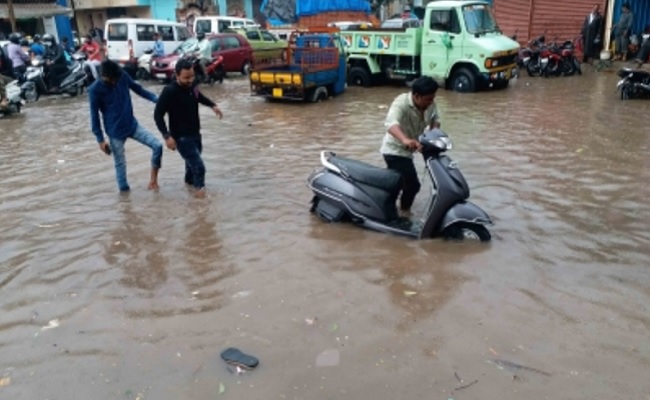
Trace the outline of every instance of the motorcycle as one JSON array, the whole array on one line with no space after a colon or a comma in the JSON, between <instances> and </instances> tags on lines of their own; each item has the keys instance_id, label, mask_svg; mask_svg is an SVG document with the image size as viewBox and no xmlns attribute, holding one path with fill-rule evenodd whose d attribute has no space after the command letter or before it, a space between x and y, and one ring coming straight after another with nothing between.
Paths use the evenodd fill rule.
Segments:
<instances>
[{"instance_id":1,"label":"motorcycle","mask_svg":"<svg viewBox=\"0 0 650 400\"><path fill-rule=\"evenodd\" d=\"M73 60L79 63L83 66L83 71L85 75L85 86L89 86L94 83L95 79L92 73L91 68L86 62L88 58L87 54L81 52L77 52L72 55ZM98 65L97 70L98 74L102 73Z\"/></svg>"},{"instance_id":2,"label":"motorcycle","mask_svg":"<svg viewBox=\"0 0 650 400\"><path fill-rule=\"evenodd\" d=\"M38 94L35 86L33 82L25 82L21 84L16 80L15 80L6 85L6 91L8 103L7 108L0 108L0 116L5 116L20 113L22 108L26 102L35 102L38 98Z\"/></svg>"},{"instance_id":3,"label":"motorcycle","mask_svg":"<svg viewBox=\"0 0 650 400\"><path fill-rule=\"evenodd\" d=\"M528 47L520 50L519 58L522 68L525 67L529 76L532 77L542 75L545 64L542 64L541 54L545 46L545 34L535 39L531 40L528 44Z\"/></svg>"},{"instance_id":4,"label":"motorcycle","mask_svg":"<svg viewBox=\"0 0 650 400\"><path fill-rule=\"evenodd\" d=\"M136 73L136 80L147 80L151 79L151 62L153 58L153 48L148 48L144 50L143 55L138 58L138 67Z\"/></svg>"},{"instance_id":5,"label":"motorcycle","mask_svg":"<svg viewBox=\"0 0 650 400\"><path fill-rule=\"evenodd\" d=\"M617 85L617 89L620 93L621 99L623 100L643 98L650 98L650 71L635 69L624 68L618 71L618 76L622 78Z\"/></svg>"},{"instance_id":6,"label":"motorcycle","mask_svg":"<svg viewBox=\"0 0 650 400\"><path fill-rule=\"evenodd\" d=\"M200 64L200 59L193 54L187 54L182 57L192 62L195 78L195 83L207 83L212 84L216 82L223 83L226 74L223 62L223 56L220 55L212 59L206 67L206 75L204 75L203 69ZM171 78L175 81L175 73Z\"/></svg>"},{"instance_id":7,"label":"motorcycle","mask_svg":"<svg viewBox=\"0 0 650 400\"><path fill-rule=\"evenodd\" d=\"M49 81L45 71L45 62L42 58L38 57L32 60L32 65L28 67L25 76L26 80L34 83L39 94L61 94L66 93L72 96L76 96L83 93L87 78L82 64L77 61L73 61L71 66L68 66L68 70L64 78L57 89L50 87Z\"/></svg>"},{"instance_id":8,"label":"motorcycle","mask_svg":"<svg viewBox=\"0 0 650 400\"><path fill-rule=\"evenodd\" d=\"M491 239L491 234L485 226L492 225L492 221L485 211L467 200L470 194L469 187L457 164L443 153L452 148L451 139L440 129L432 129L419 136L428 175L432 183L430 196L423 219L412 220L399 217L396 206L396 201L402 185L401 175L395 171L377 167L358 161L341 157L332 152L321 151L321 163L323 167L313 172L308 179L308 185L314 193L311 205L311 212L327 222L340 222L349 221L362 227L386 233L392 233L418 239L440 237L459 240L472 239L486 242Z\"/></svg>"},{"instance_id":9,"label":"motorcycle","mask_svg":"<svg viewBox=\"0 0 650 400\"><path fill-rule=\"evenodd\" d=\"M579 38L573 40L567 40L559 46L559 52L562 59L561 69L564 76L570 76L575 74L582 75L581 64L575 56L574 52L575 44Z\"/></svg>"}]
</instances>

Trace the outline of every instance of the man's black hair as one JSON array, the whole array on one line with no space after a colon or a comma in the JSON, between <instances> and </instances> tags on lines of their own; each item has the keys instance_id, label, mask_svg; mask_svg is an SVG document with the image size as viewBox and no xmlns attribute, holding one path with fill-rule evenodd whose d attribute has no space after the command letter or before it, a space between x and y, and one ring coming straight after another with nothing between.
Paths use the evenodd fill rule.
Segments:
<instances>
[{"instance_id":1,"label":"man's black hair","mask_svg":"<svg viewBox=\"0 0 650 400\"><path fill-rule=\"evenodd\" d=\"M102 76L113 80L117 80L121 77L122 71L121 67L115 62L110 60L106 60L102 62L100 67Z\"/></svg>"},{"instance_id":2,"label":"man's black hair","mask_svg":"<svg viewBox=\"0 0 650 400\"><path fill-rule=\"evenodd\" d=\"M428 76L423 76L416 79L413 83L411 88L413 94L423 96L431 95L436 93L439 88L439 86L436 81L432 78Z\"/></svg>"},{"instance_id":3,"label":"man's black hair","mask_svg":"<svg viewBox=\"0 0 650 400\"><path fill-rule=\"evenodd\" d=\"M193 63L190 61L186 59L179 59L177 63L175 68L175 72L177 76L180 75L180 74L182 70L193 69Z\"/></svg>"},{"instance_id":4,"label":"man's black hair","mask_svg":"<svg viewBox=\"0 0 650 400\"><path fill-rule=\"evenodd\" d=\"M626 9L631 10L630 5L629 3L623 3L622 8L628 8Z\"/></svg>"}]
</instances>

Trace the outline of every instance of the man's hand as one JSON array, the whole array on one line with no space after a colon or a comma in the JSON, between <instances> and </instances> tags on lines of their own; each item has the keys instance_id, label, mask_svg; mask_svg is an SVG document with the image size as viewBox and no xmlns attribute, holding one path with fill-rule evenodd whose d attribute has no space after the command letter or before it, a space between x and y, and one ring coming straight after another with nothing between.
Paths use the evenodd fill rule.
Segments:
<instances>
[{"instance_id":1,"label":"man's hand","mask_svg":"<svg viewBox=\"0 0 650 400\"><path fill-rule=\"evenodd\" d=\"M422 147L422 145L416 140L412 139L408 139L403 142L403 143L406 148L411 151L420 151Z\"/></svg>"},{"instance_id":2,"label":"man's hand","mask_svg":"<svg viewBox=\"0 0 650 400\"><path fill-rule=\"evenodd\" d=\"M111 150L109 145L106 141L102 141L104 142L99 143L100 150L106 154L106 155L110 155L111 154Z\"/></svg>"},{"instance_id":3,"label":"man's hand","mask_svg":"<svg viewBox=\"0 0 650 400\"><path fill-rule=\"evenodd\" d=\"M165 139L165 141L166 145L169 150L175 151L177 147L176 148L176 143L173 137L169 136L169 137Z\"/></svg>"},{"instance_id":4,"label":"man's hand","mask_svg":"<svg viewBox=\"0 0 650 400\"><path fill-rule=\"evenodd\" d=\"M224 118L223 117L223 115L221 111L217 105L216 105L212 107L212 109L216 116L220 119Z\"/></svg>"}]
</instances>

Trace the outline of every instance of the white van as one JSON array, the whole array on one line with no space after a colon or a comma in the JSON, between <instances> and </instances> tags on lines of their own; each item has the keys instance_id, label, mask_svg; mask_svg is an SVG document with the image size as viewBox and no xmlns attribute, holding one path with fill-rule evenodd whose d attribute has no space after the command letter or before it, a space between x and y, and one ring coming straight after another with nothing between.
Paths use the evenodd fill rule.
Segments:
<instances>
[{"instance_id":1,"label":"white van","mask_svg":"<svg viewBox=\"0 0 650 400\"><path fill-rule=\"evenodd\" d=\"M223 16L199 16L195 18L193 29L195 33L214 34L223 32L228 29L233 29L245 27L260 27L253 20L244 18Z\"/></svg>"},{"instance_id":2,"label":"white van","mask_svg":"<svg viewBox=\"0 0 650 400\"><path fill-rule=\"evenodd\" d=\"M119 63L127 69L137 67L137 60L147 48L154 48L154 33L158 32L164 44L165 54L171 53L184 41L192 36L185 25L186 24L162 20L133 18L107 19L105 26L105 32L108 58Z\"/></svg>"}]
</instances>

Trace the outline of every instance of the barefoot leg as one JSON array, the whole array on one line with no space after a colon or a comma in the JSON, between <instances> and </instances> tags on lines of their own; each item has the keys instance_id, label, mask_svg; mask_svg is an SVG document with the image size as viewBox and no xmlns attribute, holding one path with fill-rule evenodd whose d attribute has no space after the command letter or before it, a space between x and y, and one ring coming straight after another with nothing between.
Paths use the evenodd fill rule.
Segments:
<instances>
[{"instance_id":1,"label":"barefoot leg","mask_svg":"<svg viewBox=\"0 0 650 400\"><path fill-rule=\"evenodd\" d=\"M151 170L150 181L148 187L149 190L155 190L159 189L158 180L158 173L159 169L157 168L152 168Z\"/></svg>"}]
</instances>

